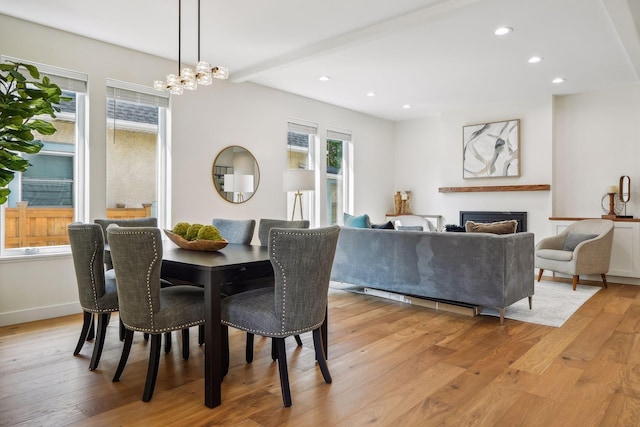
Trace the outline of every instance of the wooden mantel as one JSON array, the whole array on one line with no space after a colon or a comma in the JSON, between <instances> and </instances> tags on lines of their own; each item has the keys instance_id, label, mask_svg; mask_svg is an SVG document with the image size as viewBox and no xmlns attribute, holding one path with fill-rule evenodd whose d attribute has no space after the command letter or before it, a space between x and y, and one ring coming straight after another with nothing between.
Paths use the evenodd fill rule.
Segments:
<instances>
[{"instance_id":1,"label":"wooden mantel","mask_svg":"<svg viewBox=\"0 0 640 427\"><path fill-rule=\"evenodd\" d=\"M476 192L495 192L518 191L550 191L550 185L546 184L538 184L534 185L517 185L495 186L478 186L456 187L440 187L438 191L441 193Z\"/></svg>"}]
</instances>

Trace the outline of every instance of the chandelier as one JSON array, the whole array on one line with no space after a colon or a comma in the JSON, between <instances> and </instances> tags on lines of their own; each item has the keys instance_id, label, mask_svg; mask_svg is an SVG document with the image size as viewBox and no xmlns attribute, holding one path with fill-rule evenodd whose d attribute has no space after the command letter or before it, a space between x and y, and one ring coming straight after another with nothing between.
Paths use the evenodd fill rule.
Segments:
<instances>
[{"instance_id":1,"label":"chandelier","mask_svg":"<svg viewBox=\"0 0 640 427\"><path fill-rule=\"evenodd\" d=\"M209 63L200 60L200 0L198 0L198 62L195 69L188 67L182 68L181 59L181 0L177 1L179 6L178 17L178 74L167 74L166 81L154 80L154 89L164 91L168 91L172 94L181 95L185 89L190 90L196 90L198 85L207 86L211 85L214 79L228 79L228 69L224 67L212 67Z\"/></svg>"}]
</instances>

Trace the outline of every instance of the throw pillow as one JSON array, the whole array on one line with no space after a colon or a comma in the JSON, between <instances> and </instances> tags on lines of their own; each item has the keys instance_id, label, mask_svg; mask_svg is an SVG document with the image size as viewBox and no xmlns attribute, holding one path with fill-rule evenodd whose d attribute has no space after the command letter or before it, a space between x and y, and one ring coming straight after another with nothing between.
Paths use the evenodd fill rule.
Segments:
<instances>
[{"instance_id":1,"label":"throw pillow","mask_svg":"<svg viewBox=\"0 0 640 427\"><path fill-rule=\"evenodd\" d=\"M369 217L366 213L360 216L355 216L345 213L344 214L343 218L345 227L358 228L371 228L371 225Z\"/></svg>"},{"instance_id":2,"label":"throw pillow","mask_svg":"<svg viewBox=\"0 0 640 427\"><path fill-rule=\"evenodd\" d=\"M445 230L448 232L466 232L466 231L465 227L456 225L454 224L448 224L446 225L445 226Z\"/></svg>"},{"instance_id":3,"label":"throw pillow","mask_svg":"<svg viewBox=\"0 0 640 427\"><path fill-rule=\"evenodd\" d=\"M517 227L518 223L517 220L508 220L504 221L489 223L476 223L472 221L466 221L465 226L466 232L486 233L501 234L511 234L516 232Z\"/></svg>"},{"instance_id":4,"label":"throw pillow","mask_svg":"<svg viewBox=\"0 0 640 427\"><path fill-rule=\"evenodd\" d=\"M563 251L574 251L577 245L582 242L586 240L592 239L598 236L597 234L588 234L572 233L568 233L563 246Z\"/></svg>"},{"instance_id":5,"label":"throw pillow","mask_svg":"<svg viewBox=\"0 0 640 427\"><path fill-rule=\"evenodd\" d=\"M386 222L388 223L382 224L371 224L371 228L378 229L395 229L394 224L390 221Z\"/></svg>"}]
</instances>

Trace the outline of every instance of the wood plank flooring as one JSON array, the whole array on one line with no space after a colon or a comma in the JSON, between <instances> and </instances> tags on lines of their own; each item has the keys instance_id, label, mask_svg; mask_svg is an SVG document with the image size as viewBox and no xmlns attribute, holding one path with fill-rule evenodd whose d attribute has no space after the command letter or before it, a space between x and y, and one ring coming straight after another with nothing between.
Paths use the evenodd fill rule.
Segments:
<instances>
[{"instance_id":1,"label":"wood plank flooring","mask_svg":"<svg viewBox=\"0 0 640 427\"><path fill-rule=\"evenodd\" d=\"M283 409L277 366L270 358L270 340L256 337L254 362L248 366L244 361L245 334L231 330L231 368L223 383L223 405L212 410L203 406L203 348L198 345L195 327L191 333L191 359L182 361L180 335L174 332L172 352L162 356L155 393L150 403L141 402L149 345L136 333L129 362L119 383L111 382L121 352L116 315L112 316L100 365L94 373L88 370L93 343L88 341L79 356L72 355L82 322L81 314L0 328L0 426L158 426L361 426L365 425L396 426L640 426L640 286L610 284L609 289L601 290L560 328L554 328L506 319L503 327L495 317L469 317L338 290L330 291L329 326L329 366L334 382L326 385L315 363L311 334L302 335L304 346L299 349L292 338L286 342L293 406Z\"/></svg>"}]
</instances>

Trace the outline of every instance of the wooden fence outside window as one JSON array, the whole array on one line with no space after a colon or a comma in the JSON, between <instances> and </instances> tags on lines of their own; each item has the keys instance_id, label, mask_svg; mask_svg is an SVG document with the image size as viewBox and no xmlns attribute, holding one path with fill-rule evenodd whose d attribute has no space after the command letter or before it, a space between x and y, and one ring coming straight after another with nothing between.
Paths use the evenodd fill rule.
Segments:
<instances>
[{"instance_id":1,"label":"wooden fence outside window","mask_svg":"<svg viewBox=\"0 0 640 427\"><path fill-rule=\"evenodd\" d=\"M74 221L74 208L38 207L28 207L28 202L17 202L17 208L5 208L5 248L13 248L46 246L69 245L67 230L67 225ZM143 208L107 208L107 219L131 219L151 216L151 204L143 204Z\"/></svg>"}]
</instances>

